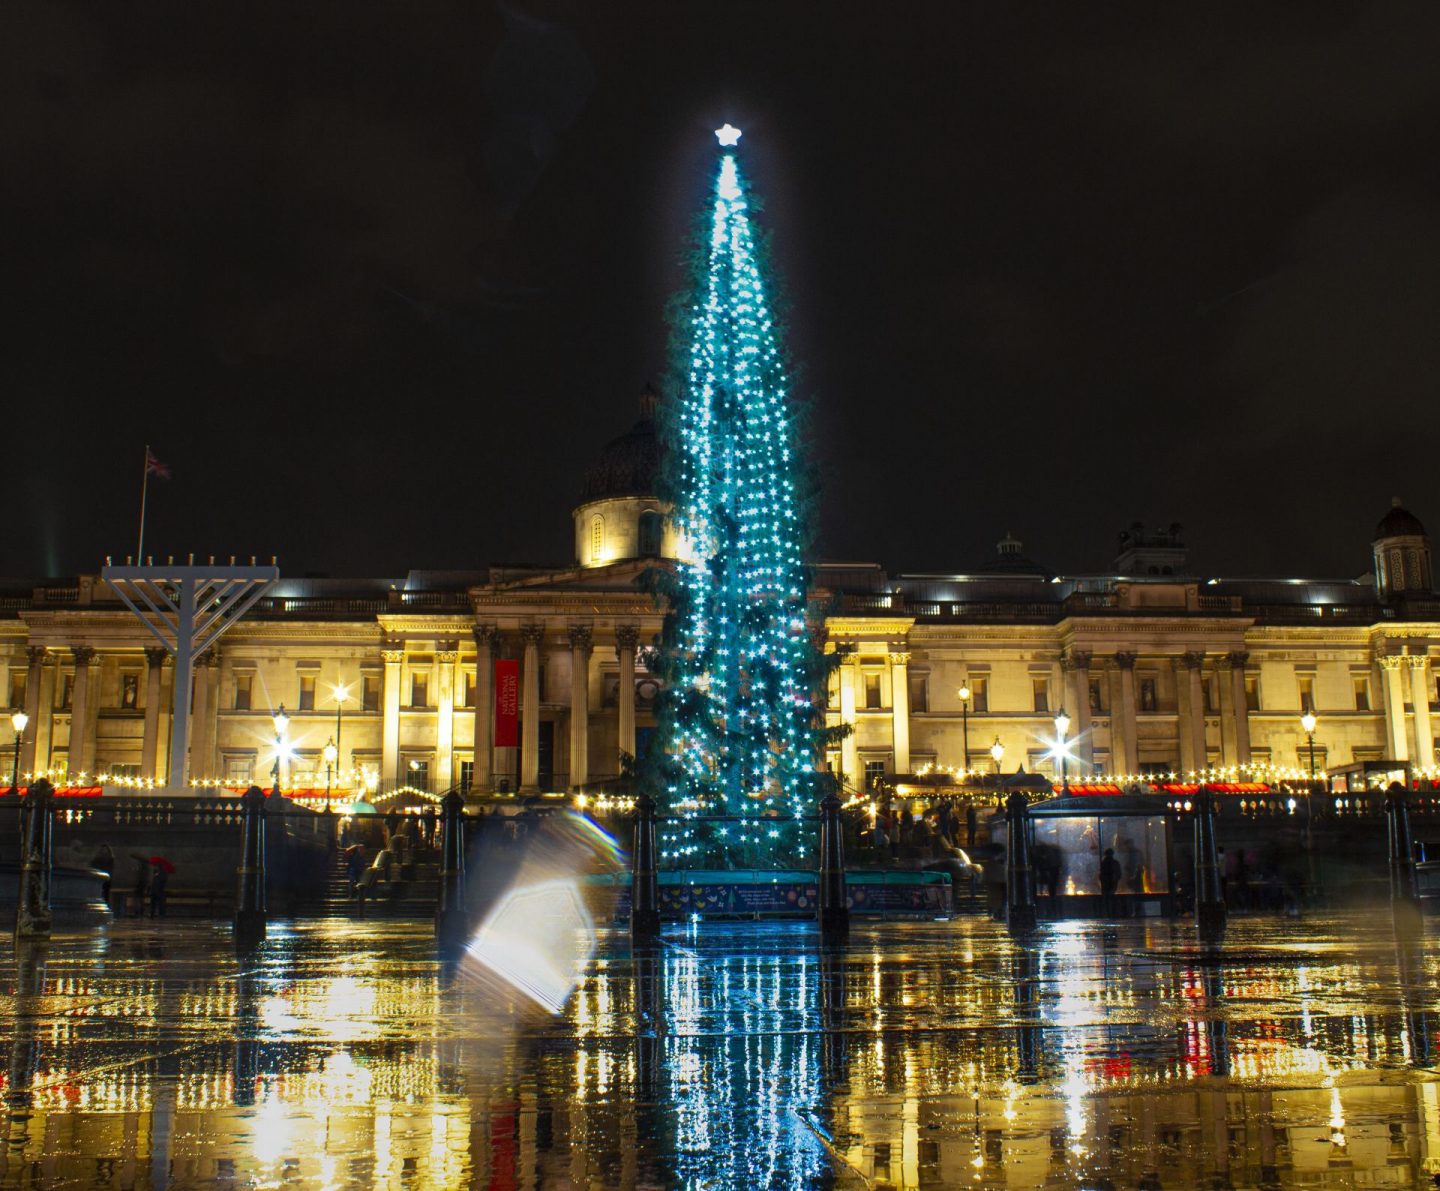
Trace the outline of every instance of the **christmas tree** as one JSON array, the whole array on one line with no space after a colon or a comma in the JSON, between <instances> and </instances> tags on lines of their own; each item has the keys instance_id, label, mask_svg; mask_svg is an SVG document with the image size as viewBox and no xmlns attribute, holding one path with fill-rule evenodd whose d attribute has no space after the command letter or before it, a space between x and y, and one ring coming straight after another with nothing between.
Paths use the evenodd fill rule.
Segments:
<instances>
[{"instance_id":1,"label":"christmas tree","mask_svg":"<svg viewBox=\"0 0 1440 1191\"><path fill-rule=\"evenodd\" d=\"M674 866L772 866L804 863L814 854L815 825L800 818L815 813L820 786L817 765L827 733L818 723L814 697L826 670L807 625L807 574L801 557L806 531L797 477L796 436L787 369L766 274L735 152L740 133L728 125L717 132L722 152L692 286L675 322L678 399L669 404L663 424L668 492L683 555L665 593L669 601L662 655L666 692L661 709L665 754L659 785L667 820L660 838L661 862Z\"/></svg>"}]
</instances>

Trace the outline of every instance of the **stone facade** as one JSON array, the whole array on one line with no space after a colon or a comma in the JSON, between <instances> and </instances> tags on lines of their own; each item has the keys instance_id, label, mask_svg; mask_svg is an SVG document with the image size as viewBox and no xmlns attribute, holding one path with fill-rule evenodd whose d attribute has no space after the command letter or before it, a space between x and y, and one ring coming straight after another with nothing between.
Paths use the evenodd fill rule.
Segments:
<instances>
[{"instance_id":1,"label":"stone facade","mask_svg":"<svg viewBox=\"0 0 1440 1191\"><path fill-rule=\"evenodd\" d=\"M1241 767L1306 770L1310 754L1300 715L1314 709L1317 769L1384 759L1435 769L1440 605L1430 590L1430 545L1419 520L1396 505L1376 527L1372 574L1357 580L1229 580L1191 578L1179 526L1148 535L1137 525L1121 536L1117 575L1057 576L1027 559L1008 533L993 557L968 574L889 575L877 565L815 565L813 604L830 648L844 654L828 689L827 718L854 731L825 761L856 791L878 776L941 769L991 771L991 745L1003 746L1002 768L1053 773L1054 715L1063 708L1071 719L1069 777ZM564 790L600 787L646 744L657 686L644 661L661 628L662 612L640 588L640 575L679 549L668 529L639 534L639 518L664 509L653 493L653 393L644 394L637 425L606 448L575 513L576 564L561 568L503 568L461 573L416 572L402 579L281 581L195 668L189 778L235 786L268 779L276 750L272 714L282 704L291 718L281 780L286 788L325 786L324 746L339 737L334 789ZM19 754L22 772L114 775L166 785L172 667L145 630L96 577L63 584L0 583L0 693L31 716ZM495 747L495 664L513 658L520 670L519 747Z\"/></svg>"}]
</instances>

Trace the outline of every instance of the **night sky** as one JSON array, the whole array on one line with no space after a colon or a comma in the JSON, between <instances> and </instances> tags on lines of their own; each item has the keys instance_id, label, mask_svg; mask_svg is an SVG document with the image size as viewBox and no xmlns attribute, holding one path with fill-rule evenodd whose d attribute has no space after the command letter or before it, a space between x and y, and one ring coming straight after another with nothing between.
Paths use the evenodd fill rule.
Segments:
<instances>
[{"instance_id":1,"label":"night sky","mask_svg":"<svg viewBox=\"0 0 1440 1191\"><path fill-rule=\"evenodd\" d=\"M689 226L711 183L717 125L733 121L792 305L790 345L814 408L813 445L823 495L816 554L929 572L973 568L1010 529L1032 556L1062 571L1105 570L1129 522L1183 523L1200 573L1358 575L1374 524L1395 494L1440 531L1434 452L1440 360L1440 5L1201 4L551 3L69 3L15 0L0 7L0 256L7 309L0 372L10 483L0 573L67 575L133 550L144 443L174 471L153 489L148 551L278 555L283 574L361 575L572 559L569 519L583 471L605 440L630 426L640 386L666 369L664 312Z\"/></svg>"}]
</instances>

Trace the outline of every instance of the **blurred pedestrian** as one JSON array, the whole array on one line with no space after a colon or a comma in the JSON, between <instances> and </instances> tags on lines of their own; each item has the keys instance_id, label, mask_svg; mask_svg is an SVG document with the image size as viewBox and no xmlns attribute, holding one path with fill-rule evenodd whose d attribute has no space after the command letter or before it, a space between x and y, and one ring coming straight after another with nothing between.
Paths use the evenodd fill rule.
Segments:
<instances>
[{"instance_id":1,"label":"blurred pedestrian","mask_svg":"<svg viewBox=\"0 0 1440 1191\"><path fill-rule=\"evenodd\" d=\"M102 885L102 898L108 905L110 900L111 886L115 862L114 849L106 842L97 851L91 861L91 866L104 874L104 879Z\"/></svg>"},{"instance_id":2,"label":"blurred pedestrian","mask_svg":"<svg viewBox=\"0 0 1440 1191\"><path fill-rule=\"evenodd\" d=\"M1117 908L1115 894L1122 875L1122 866L1115 856L1113 848L1106 848L1099 867L1099 876L1102 900L1101 912L1103 917L1112 918L1117 916Z\"/></svg>"},{"instance_id":3,"label":"blurred pedestrian","mask_svg":"<svg viewBox=\"0 0 1440 1191\"><path fill-rule=\"evenodd\" d=\"M166 913L166 896L169 874L165 865L154 865L149 885L150 918L163 917Z\"/></svg>"},{"instance_id":4,"label":"blurred pedestrian","mask_svg":"<svg viewBox=\"0 0 1440 1191\"><path fill-rule=\"evenodd\" d=\"M137 863L134 884L134 894L135 898L133 916L140 917L144 916L148 889L151 878L151 866L148 858L132 853L132 857Z\"/></svg>"}]
</instances>

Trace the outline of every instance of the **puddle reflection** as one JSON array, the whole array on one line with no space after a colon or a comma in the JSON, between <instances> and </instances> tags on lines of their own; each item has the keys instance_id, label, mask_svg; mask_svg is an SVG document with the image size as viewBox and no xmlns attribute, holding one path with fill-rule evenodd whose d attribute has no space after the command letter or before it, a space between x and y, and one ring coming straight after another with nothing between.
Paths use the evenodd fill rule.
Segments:
<instances>
[{"instance_id":1,"label":"puddle reflection","mask_svg":"<svg viewBox=\"0 0 1440 1191\"><path fill-rule=\"evenodd\" d=\"M848 947L827 950L799 926L738 924L676 934L653 952L632 956L624 935L602 932L599 952L561 1015L544 1015L525 998L441 969L424 926L353 922L278 932L254 961L237 962L224 932L196 924L72 939L0 959L7 1141L0 1153L0 1187L318 1186L657 1187L969 1186L992 1187L1427 1185L1440 1169L1440 1085L1433 1070L1435 963L1422 946L1397 947L1356 918L1317 922L1241 920L1218 955L1195 949L1187 931L1156 923L1056 928L1022 949L988 921L859 926Z\"/></svg>"}]
</instances>

